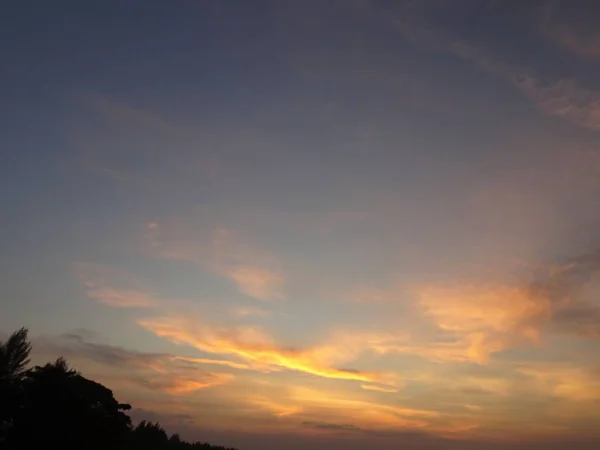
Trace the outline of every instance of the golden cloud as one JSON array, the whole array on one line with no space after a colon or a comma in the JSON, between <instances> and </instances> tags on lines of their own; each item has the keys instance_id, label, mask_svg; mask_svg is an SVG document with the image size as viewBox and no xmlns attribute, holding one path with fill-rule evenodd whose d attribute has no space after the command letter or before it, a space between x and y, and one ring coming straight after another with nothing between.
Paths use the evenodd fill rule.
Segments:
<instances>
[{"instance_id":1,"label":"golden cloud","mask_svg":"<svg viewBox=\"0 0 600 450\"><path fill-rule=\"evenodd\" d=\"M460 359L482 363L487 362L490 355L525 341L536 341L539 336L541 320L549 317L551 310L550 300L541 295L537 295L529 289L517 287L485 285L481 286L428 287L418 290L418 303L427 315L437 326L441 330L456 338L456 342L433 345L432 353L443 358Z\"/></svg>"},{"instance_id":2,"label":"golden cloud","mask_svg":"<svg viewBox=\"0 0 600 450\"><path fill-rule=\"evenodd\" d=\"M211 374L212 376L204 380L200 380L193 378L175 378L162 388L163 391L170 394L183 394L211 387L224 384L233 379L233 374Z\"/></svg>"},{"instance_id":3,"label":"golden cloud","mask_svg":"<svg viewBox=\"0 0 600 450\"><path fill-rule=\"evenodd\" d=\"M140 320L138 324L158 335L178 343L191 345L205 352L220 354L231 354L243 359L255 370L274 371L285 369L308 373L319 377L380 383L389 385L394 383L395 376L389 374L331 367L333 364L350 361L357 355L358 349L351 346L349 341L344 346L333 344L307 349L287 349L277 346L271 338L258 329L249 327L233 328L220 328L192 321L186 318L176 317L165 317L161 318Z\"/></svg>"}]
</instances>

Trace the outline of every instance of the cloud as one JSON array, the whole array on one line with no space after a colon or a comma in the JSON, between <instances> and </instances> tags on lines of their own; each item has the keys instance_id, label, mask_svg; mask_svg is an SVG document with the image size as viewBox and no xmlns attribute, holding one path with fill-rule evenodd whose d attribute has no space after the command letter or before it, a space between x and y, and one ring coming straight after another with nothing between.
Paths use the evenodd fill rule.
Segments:
<instances>
[{"instance_id":1,"label":"cloud","mask_svg":"<svg viewBox=\"0 0 600 450\"><path fill-rule=\"evenodd\" d=\"M440 329L457 338L456 347L464 351L462 357L466 360L483 363L487 362L490 355L522 341L536 341L539 337L539 321L549 316L550 306L546 298L533 296L527 289L515 286L478 286L424 287L418 292L419 302L425 313Z\"/></svg>"},{"instance_id":2,"label":"cloud","mask_svg":"<svg viewBox=\"0 0 600 450\"><path fill-rule=\"evenodd\" d=\"M194 364L199 364L220 365L229 367L237 369L248 370L253 370L253 367L246 364L240 363L224 360L217 360L205 358L196 358L177 356L172 357L178 361L188 362Z\"/></svg>"},{"instance_id":3,"label":"cloud","mask_svg":"<svg viewBox=\"0 0 600 450\"><path fill-rule=\"evenodd\" d=\"M540 18L540 31L542 35L578 57L585 60L595 60L600 59L600 34L596 29L586 28L582 19L577 23L563 21L564 16L557 12L557 6L555 2L548 2L542 10Z\"/></svg>"},{"instance_id":4,"label":"cloud","mask_svg":"<svg viewBox=\"0 0 600 450\"><path fill-rule=\"evenodd\" d=\"M520 368L519 371L529 377L529 381L533 383L532 391L537 392L546 397L556 398L565 400L576 401L595 401L600 400L600 380L597 373L587 367L576 366L561 364L533 364Z\"/></svg>"},{"instance_id":5,"label":"cloud","mask_svg":"<svg viewBox=\"0 0 600 450\"><path fill-rule=\"evenodd\" d=\"M148 223L145 238L153 254L167 259L189 261L197 264L210 270L216 274L232 281L237 286L238 291L250 297L260 300L279 300L284 298L284 292L285 276L279 268L279 264L274 257L259 249L242 242L237 234L230 230L222 228L214 228L203 233L192 232L181 224L172 224L155 222Z\"/></svg>"},{"instance_id":6,"label":"cloud","mask_svg":"<svg viewBox=\"0 0 600 450\"><path fill-rule=\"evenodd\" d=\"M416 304L441 334L426 341L412 339L401 342L391 340L372 347L381 353L398 353L415 354L427 359L438 361L460 361L487 364L493 354L511 348L531 344L541 344L544 333L561 333L584 338L598 338L600 334L600 303L596 300L600 282L600 250L592 252L557 263L543 264L527 268L534 275L532 280L518 284L487 283L419 286L415 290Z\"/></svg>"},{"instance_id":7,"label":"cloud","mask_svg":"<svg viewBox=\"0 0 600 450\"><path fill-rule=\"evenodd\" d=\"M233 314L238 317L267 317L272 315L272 312L261 308L255 307L244 306L238 307L233 309Z\"/></svg>"},{"instance_id":8,"label":"cloud","mask_svg":"<svg viewBox=\"0 0 600 450\"><path fill-rule=\"evenodd\" d=\"M174 131L177 129L162 118L157 115L147 111L129 106L115 101L101 94L88 93L79 96L80 100L85 104L101 112L111 119L117 122L160 130L170 132Z\"/></svg>"},{"instance_id":9,"label":"cloud","mask_svg":"<svg viewBox=\"0 0 600 450\"><path fill-rule=\"evenodd\" d=\"M301 425L305 426L318 429L323 429L341 431L361 431L360 428L353 425L345 424L339 424L324 422L304 421Z\"/></svg>"},{"instance_id":10,"label":"cloud","mask_svg":"<svg viewBox=\"0 0 600 450\"><path fill-rule=\"evenodd\" d=\"M100 377L109 377L119 383L133 385L146 389L174 395L188 393L227 383L234 378L233 374L227 373L214 373L203 370L201 365L208 364L214 364L240 368L233 363L215 360L187 358L161 353L148 353L129 350L119 347L87 341L85 336L77 333L70 333L54 338L37 339L36 344L45 354L53 354L63 356L69 359L85 363L90 362L98 363L103 368Z\"/></svg>"},{"instance_id":11,"label":"cloud","mask_svg":"<svg viewBox=\"0 0 600 450\"><path fill-rule=\"evenodd\" d=\"M420 429L428 426L430 420L435 420L440 416L438 412L422 409L418 409L378 403L353 398L346 394L344 395L302 387L293 387L289 396L289 400L302 406L304 411L319 410L322 414L332 417L336 416L350 417L354 418L361 428L385 429L396 428L411 428Z\"/></svg>"},{"instance_id":12,"label":"cloud","mask_svg":"<svg viewBox=\"0 0 600 450\"><path fill-rule=\"evenodd\" d=\"M483 408L479 405L467 404L466 403L465 408L472 411L481 411L482 409Z\"/></svg>"},{"instance_id":13,"label":"cloud","mask_svg":"<svg viewBox=\"0 0 600 450\"><path fill-rule=\"evenodd\" d=\"M600 303L597 299L597 293L600 288L600 250L596 250L569 259L559 264L555 264L547 275L531 285L530 289L536 294L545 296L551 304L553 309L550 324L552 330L581 337L596 338L600 336Z\"/></svg>"},{"instance_id":14,"label":"cloud","mask_svg":"<svg viewBox=\"0 0 600 450\"><path fill-rule=\"evenodd\" d=\"M582 304L573 306L557 311L553 317L553 322L559 330L572 334L580 335L584 337L596 338L600 337L600 306L588 304Z\"/></svg>"},{"instance_id":15,"label":"cloud","mask_svg":"<svg viewBox=\"0 0 600 450\"><path fill-rule=\"evenodd\" d=\"M351 343L326 345L307 349L280 348L271 338L259 329L250 327L220 328L182 317L162 317L158 318L140 320L138 324L160 336L167 338L177 343L191 345L202 351L218 354L230 354L241 358L257 370L275 371L285 369L308 373L319 377L389 384L394 382L392 376L388 374L332 367L331 364L350 361L357 355L357 349L350 348Z\"/></svg>"},{"instance_id":16,"label":"cloud","mask_svg":"<svg viewBox=\"0 0 600 450\"><path fill-rule=\"evenodd\" d=\"M329 427L324 424L335 424L342 425L351 421L355 427L355 431L362 430L366 432L383 431L418 431L437 426L434 423L440 419L440 414L435 411L379 403L366 400L361 395L358 399L348 392L337 392L330 389L321 390L294 385L290 385L276 395L276 400L263 397L250 397L249 401L276 416L280 418L303 418L305 426L324 429L342 429L334 426ZM282 421L281 426L286 424Z\"/></svg>"},{"instance_id":17,"label":"cloud","mask_svg":"<svg viewBox=\"0 0 600 450\"><path fill-rule=\"evenodd\" d=\"M514 286L488 284L468 285L458 283L451 285L429 285L416 287L414 293L417 309L421 311L426 326L428 322L435 326L433 331L404 336L379 334L373 339L365 339L365 346L378 354L408 354L417 355L425 359L440 362L473 362L481 364L488 363L491 355L508 348L526 343L539 343L542 327L549 319L551 312L550 300L541 292L534 293L528 285ZM369 387L363 386L364 389L381 390L373 386Z\"/></svg>"},{"instance_id":18,"label":"cloud","mask_svg":"<svg viewBox=\"0 0 600 450\"><path fill-rule=\"evenodd\" d=\"M361 387L362 389L381 392L389 393L393 393L397 392L397 389L392 387L380 386L376 385L362 384Z\"/></svg>"},{"instance_id":19,"label":"cloud","mask_svg":"<svg viewBox=\"0 0 600 450\"><path fill-rule=\"evenodd\" d=\"M279 417L285 417L297 414L301 412L302 408L298 406L288 405L273 401L265 397L256 397L251 399L251 403L256 405L263 409L270 411L274 416Z\"/></svg>"},{"instance_id":20,"label":"cloud","mask_svg":"<svg viewBox=\"0 0 600 450\"><path fill-rule=\"evenodd\" d=\"M541 112L547 115L559 117L569 121L581 127L600 131L600 92L587 89L579 85L575 80L563 79L548 83L542 82L538 76L530 68L516 64L508 63L497 58L489 52L465 40L459 39L447 34L406 18L391 18L386 16L386 20L403 36L415 43L447 52L472 63L479 68L499 77L520 90L532 101Z\"/></svg>"},{"instance_id":21,"label":"cloud","mask_svg":"<svg viewBox=\"0 0 600 450\"><path fill-rule=\"evenodd\" d=\"M241 292L251 297L263 300L276 299L284 298L281 292L284 280L283 276L279 273L264 268L248 266L238 266L229 268L224 271L225 276L231 279L238 287Z\"/></svg>"},{"instance_id":22,"label":"cloud","mask_svg":"<svg viewBox=\"0 0 600 450\"><path fill-rule=\"evenodd\" d=\"M79 262L75 264L75 271L79 279L86 289L86 295L90 298L107 305L122 308L151 308L158 305L159 300L142 288L140 282L129 274L127 272L99 264Z\"/></svg>"},{"instance_id":23,"label":"cloud","mask_svg":"<svg viewBox=\"0 0 600 450\"><path fill-rule=\"evenodd\" d=\"M87 296L107 305L122 308L147 308L155 305L156 301L153 297L146 293L141 291L117 289L109 287L99 288L93 288L88 284L85 285L89 288L87 291Z\"/></svg>"},{"instance_id":24,"label":"cloud","mask_svg":"<svg viewBox=\"0 0 600 450\"><path fill-rule=\"evenodd\" d=\"M515 85L521 88L537 106L539 110L548 115L555 116L568 120L577 125L586 128L596 130L600 129L600 92L584 88L579 85L577 81L568 79L559 80L549 85L541 86L537 80L531 78L523 83L515 83Z\"/></svg>"},{"instance_id":25,"label":"cloud","mask_svg":"<svg viewBox=\"0 0 600 450\"><path fill-rule=\"evenodd\" d=\"M224 384L228 382L234 378L232 374L209 374L203 373L201 377L195 374L193 378L187 378L178 377L173 379L169 379L165 381L155 381L151 380L147 381L148 387L152 389L157 389L170 394L182 394L192 392L203 389Z\"/></svg>"}]
</instances>

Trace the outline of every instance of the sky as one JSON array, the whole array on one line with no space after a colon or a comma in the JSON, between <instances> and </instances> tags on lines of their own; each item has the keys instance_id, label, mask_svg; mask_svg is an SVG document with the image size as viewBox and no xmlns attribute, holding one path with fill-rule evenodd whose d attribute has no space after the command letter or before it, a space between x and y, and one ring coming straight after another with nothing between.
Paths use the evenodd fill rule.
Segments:
<instances>
[{"instance_id":1,"label":"sky","mask_svg":"<svg viewBox=\"0 0 600 450\"><path fill-rule=\"evenodd\" d=\"M184 0L28 1L6 0L0 15L0 331L4 336L23 325L29 328L36 364L62 355L81 373L110 387L119 401L132 403L134 419L158 420L172 433L247 450L267 448L370 449L592 449L600 442L600 42L600 5L592 0L545 1L477 0Z\"/></svg>"}]
</instances>

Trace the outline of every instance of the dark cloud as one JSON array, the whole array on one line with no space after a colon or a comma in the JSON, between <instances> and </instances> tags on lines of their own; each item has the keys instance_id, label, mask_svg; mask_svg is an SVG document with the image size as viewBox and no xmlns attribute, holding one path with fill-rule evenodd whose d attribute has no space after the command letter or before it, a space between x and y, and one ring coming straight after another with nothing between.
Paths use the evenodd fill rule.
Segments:
<instances>
[{"instance_id":1,"label":"dark cloud","mask_svg":"<svg viewBox=\"0 0 600 450\"><path fill-rule=\"evenodd\" d=\"M48 339L46 344L56 349L62 351L63 356L68 357L68 356L79 357L83 356L87 358L103 364L115 366L134 365L147 365L152 363L169 359L170 355L158 353L146 353L125 349L121 347L91 342L88 341L88 336L79 332L71 332L60 335L57 339Z\"/></svg>"},{"instance_id":2,"label":"dark cloud","mask_svg":"<svg viewBox=\"0 0 600 450\"><path fill-rule=\"evenodd\" d=\"M583 323L600 325L600 308L587 304L582 305L577 305L570 308L559 311L554 315L554 320L558 322L579 324Z\"/></svg>"},{"instance_id":3,"label":"dark cloud","mask_svg":"<svg viewBox=\"0 0 600 450\"><path fill-rule=\"evenodd\" d=\"M320 429L324 429L344 431L362 431L359 427L353 425L345 424L338 424L325 422L305 421L301 423L304 426Z\"/></svg>"},{"instance_id":4,"label":"dark cloud","mask_svg":"<svg viewBox=\"0 0 600 450\"><path fill-rule=\"evenodd\" d=\"M556 268L548 275L535 283L531 285L532 293L548 300L552 311L550 326L560 332L590 337L600 336L600 303L593 303L588 299L582 298L582 292L585 286L600 274L600 250L596 250L567 260Z\"/></svg>"},{"instance_id":5,"label":"dark cloud","mask_svg":"<svg viewBox=\"0 0 600 450\"><path fill-rule=\"evenodd\" d=\"M172 394L190 392L227 382L232 376L227 373L214 373L206 371L197 363L165 353L152 353L140 352L106 344L90 342L87 339L88 333L71 332L53 338L45 337L34 340L34 349L37 354L54 357L62 356L77 363L75 367L79 369L79 364L91 361L99 364L107 369L98 376L118 382L132 384L153 391L157 391Z\"/></svg>"},{"instance_id":6,"label":"dark cloud","mask_svg":"<svg viewBox=\"0 0 600 450\"><path fill-rule=\"evenodd\" d=\"M597 0L578 0L577 2L569 1L554 1L545 3L540 16L540 30L543 36L569 52L584 60L600 60L600 35L598 31L600 10Z\"/></svg>"}]
</instances>

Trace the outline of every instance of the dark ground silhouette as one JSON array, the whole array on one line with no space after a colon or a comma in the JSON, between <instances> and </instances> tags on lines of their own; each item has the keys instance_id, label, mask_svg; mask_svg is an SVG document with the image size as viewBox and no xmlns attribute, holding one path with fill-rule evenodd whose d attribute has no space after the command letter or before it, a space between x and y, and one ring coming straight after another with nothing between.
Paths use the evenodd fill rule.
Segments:
<instances>
[{"instance_id":1,"label":"dark ground silhouette","mask_svg":"<svg viewBox=\"0 0 600 450\"><path fill-rule=\"evenodd\" d=\"M233 450L198 442L186 442L176 434L169 436L159 423L143 421L134 427L127 413L132 405L119 403L114 397L111 390L100 384L84 377L75 370L70 368L63 357L43 366L28 368L31 348L26 329L22 328L15 332L4 342L0 342L0 450L37 449L86 450L176 450L180 449Z\"/></svg>"}]
</instances>

